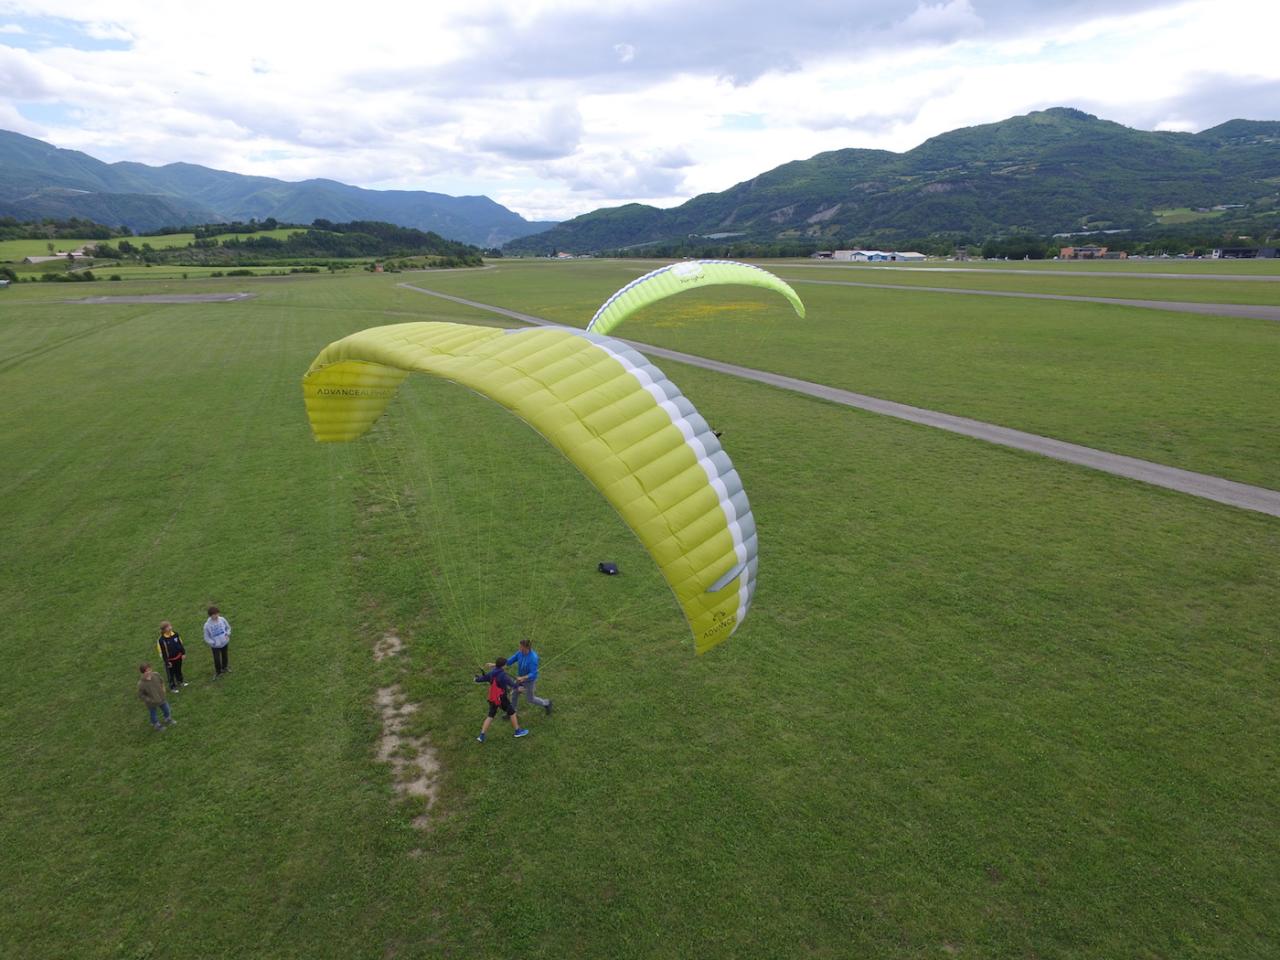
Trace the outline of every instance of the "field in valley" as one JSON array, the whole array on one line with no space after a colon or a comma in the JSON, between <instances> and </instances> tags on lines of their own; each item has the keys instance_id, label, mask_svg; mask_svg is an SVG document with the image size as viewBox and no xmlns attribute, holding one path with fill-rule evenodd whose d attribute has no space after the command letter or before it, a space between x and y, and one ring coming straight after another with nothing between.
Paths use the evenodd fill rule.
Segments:
<instances>
[{"instance_id":1,"label":"field in valley","mask_svg":"<svg viewBox=\"0 0 1280 960\"><path fill-rule=\"evenodd\" d=\"M195 238L194 232L169 234L133 236L102 241L80 238L62 238L51 240L0 240L0 262L17 261L29 256L50 256L49 243L54 244L54 252L66 252L80 249L86 244L105 242L116 246L122 238L140 249L144 243L157 250L188 246ZM220 234L215 238L220 241L233 238L244 239L250 237L271 237L282 239L300 231L299 228L280 228L275 230L264 230L249 234Z\"/></svg>"},{"instance_id":2,"label":"field in valley","mask_svg":"<svg viewBox=\"0 0 1280 960\"><path fill-rule=\"evenodd\" d=\"M0 588L0 783L3 787L0 954L74 957L685 957L749 952L758 957L1264 958L1279 938L1280 520L668 362L660 365L717 429L743 478L760 531L760 587L750 617L732 640L696 658L678 608L651 561L602 498L547 444L505 411L454 385L412 376L370 436L350 445L313 443L298 382L324 344L366 326L420 320L509 325L515 322L397 285L404 282L582 327L607 295L655 264L619 261L497 262L491 269L458 271L20 285L0 293L0 444L5 521ZM1280 323L1124 307L810 284L844 275L777 263L809 307L806 321L761 291L723 287L682 295L632 318L617 335L1270 487L1280 487ZM532 736L475 743L484 697L470 676L526 633L540 650L554 715L525 714ZM1275 283L983 275L981 288L1276 304ZM187 640L189 686L172 698L178 726L160 735L149 728L132 688L163 617ZM232 621L231 675L214 683L199 628L211 601ZM68 304L84 295L251 291L234 304ZM847 270L858 281L957 286L956 273ZM424 795L403 795L405 766L422 762ZM600 577L598 561L616 560L623 576Z\"/></svg>"}]
</instances>

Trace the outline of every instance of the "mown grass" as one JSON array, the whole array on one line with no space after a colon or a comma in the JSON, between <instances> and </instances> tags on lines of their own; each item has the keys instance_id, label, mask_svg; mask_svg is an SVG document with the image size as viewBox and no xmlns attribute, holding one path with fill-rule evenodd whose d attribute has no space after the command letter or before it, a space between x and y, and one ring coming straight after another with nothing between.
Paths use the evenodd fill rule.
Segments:
<instances>
[{"instance_id":1,"label":"mown grass","mask_svg":"<svg viewBox=\"0 0 1280 960\"><path fill-rule=\"evenodd\" d=\"M1280 260L1246 261L1145 261L1125 267L1123 261L1053 262L1049 261L985 262L857 263L805 260L760 261L760 265L793 283L827 282L941 288L1077 296L1231 304L1280 305ZM669 261L619 261L643 272ZM1166 263L1178 264L1182 269L1166 269ZM1248 269L1248 264L1260 264L1261 268Z\"/></svg>"},{"instance_id":2,"label":"mown grass","mask_svg":"<svg viewBox=\"0 0 1280 960\"><path fill-rule=\"evenodd\" d=\"M1227 211L1221 210L1198 210L1184 207L1156 210L1152 211L1160 222L1166 224L1174 224L1192 222L1197 220L1219 218Z\"/></svg>"},{"instance_id":3,"label":"mown grass","mask_svg":"<svg viewBox=\"0 0 1280 960\"><path fill-rule=\"evenodd\" d=\"M724 286L674 298L634 315L617 333L631 339L781 373L1249 483L1280 487L1280 392L1274 372L1280 368L1280 323L1105 305L802 284L795 287L807 305L807 320L797 320L780 297ZM506 264L489 271L424 276L417 284L583 327L606 297L644 268L620 262L577 262L570 264Z\"/></svg>"},{"instance_id":4,"label":"mown grass","mask_svg":"<svg viewBox=\"0 0 1280 960\"><path fill-rule=\"evenodd\" d=\"M366 441L322 448L308 438L297 382L319 346L351 330L396 319L463 319L475 312L396 288L384 277L275 282L255 300L215 305L75 307L27 302L0 315L5 521L0 584L3 788L0 953L31 956L524 957L854 956L1265 957L1280 934L1280 836L1275 832L1280 528L1274 520L668 363L663 365L715 425L744 477L761 532L761 589L747 626L724 647L694 659L674 602L628 533L572 469L513 418L467 392L417 377ZM408 732L432 737L444 769L433 828L418 834L377 762L373 691L395 681L421 706ZM530 716L531 738L473 743L483 700L469 673L527 629L539 640L555 717ZM159 618L173 618L189 642L191 687L174 699L178 728L154 735L131 689ZM202 606L219 601L234 625L230 678L208 681L199 636ZM407 639L405 657L373 663L369 647L388 628ZM624 569L616 579L593 573L606 556Z\"/></svg>"},{"instance_id":5,"label":"mown grass","mask_svg":"<svg viewBox=\"0 0 1280 960\"><path fill-rule=\"evenodd\" d=\"M952 272L888 270L852 270L837 266L779 265L774 272L791 282L805 284L816 281L886 284L907 287L928 287L1093 297L1228 304L1280 305L1280 278L1269 275L1239 275L1231 279L1214 279L1182 274L1176 278L1153 278L1130 274L1085 274L1021 275L968 270Z\"/></svg>"},{"instance_id":6,"label":"mown grass","mask_svg":"<svg viewBox=\"0 0 1280 960\"><path fill-rule=\"evenodd\" d=\"M952 261L937 259L911 263L833 263L823 264L846 268L882 271L914 272L922 268L949 273L959 270L994 273L1009 271L1036 273L1050 272L1067 276L1098 275L1126 275L1146 273L1175 274L1192 278L1210 278L1216 275L1241 276L1280 276L1280 259L1217 259L1207 258L1153 257L1141 258L1086 260L983 260ZM795 258L784 262L814 264L811 258Z\"/></svg>"}]
</instances>

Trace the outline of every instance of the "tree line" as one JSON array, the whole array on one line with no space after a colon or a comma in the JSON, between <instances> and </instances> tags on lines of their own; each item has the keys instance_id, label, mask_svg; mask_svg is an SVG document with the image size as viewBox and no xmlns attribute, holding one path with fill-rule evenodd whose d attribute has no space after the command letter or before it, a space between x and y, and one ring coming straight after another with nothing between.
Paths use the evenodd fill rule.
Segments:
<instances>
[{"instance_id":1,"label":"tree line","mask_svg":"<svg viewBox=\"0 0 1280 960\"><path fill-rule=\"evenodd\" d=\"M658 242L600 251L600 256L636 258L762 259L810 256L820 250L851 249L876 249L890 251L913 251L942 258L959 253L991 259L1052 259L1065 247L1087 244L1105 246L1111 251L1144 256L1204 254L1217 247L1280 246L1280 218L1276 223L1254 227L1252 233L1221 227L1215 230L1203 224L1189 224L1144 230L1060 237L1023 233L978 237L961 233L939 233L913 238L890 238L873 234L840 239L776 241L747 239L714 241L694 237L678 242ZM553 257L556 251L548 249L545 254Z\"/></svg>"},{"instance_id":2,"label":"tree line","mask_svg":"<svg viewBox=\"0 0 1280 960\"><path fill-rule=\"evenodd\" d=\"M21 221L8 216L0 218L0 240L37 240L84 239L105 240L116 237L133 235L131 231L126 227L114 228L88 220L78 218L60 219L49 218L36 221Z\"/></svg>"},{"instance_id":3,"label":"tree line","mask_svg":"<svg viewBox=\"0 0 1280 960\"><path fill-rule=\"evenodd\" d=\"M254 223L255 229L248 237L237 223L208 225L201 228L192 242L182 247L157 249L145 242L137 244L129 240L97 244L95 257L109 259L135 259L148 263L171 263L195 265L252 265L299 259L347 259L428 256L443 259L456 266L480 265L480 251L474 246L446 239L437 234L377 221L354 221L341 224L319 218L308 227L284 237L270 236L263 231L280 229L281 225L269 219ZM218 236L228 232L236 234L220 240Z\"/></svg>"}]
</instances>

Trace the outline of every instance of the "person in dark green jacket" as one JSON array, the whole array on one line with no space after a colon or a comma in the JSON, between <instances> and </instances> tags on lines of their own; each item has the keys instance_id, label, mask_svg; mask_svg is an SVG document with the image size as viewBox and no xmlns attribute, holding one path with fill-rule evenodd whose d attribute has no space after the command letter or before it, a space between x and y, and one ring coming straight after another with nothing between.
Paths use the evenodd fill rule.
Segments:
<instances>
[{"instance_id":1,"label":"person in dark green jacket","mask_svg":"<svg viewBox=\"0 0 1280 960\"><path fill-rule=\"evenodd\" d=\"M160 676L153 671L150 663L142 663L139 668L141 675L137 685L137 695L148 708L151 724L155 730L164 730L166 725L176 725L176 720L172 717L170 707L166 700L164 682ZM163 714L164 723L159 721L158 711Z\"/></svg>"}]
</instances>

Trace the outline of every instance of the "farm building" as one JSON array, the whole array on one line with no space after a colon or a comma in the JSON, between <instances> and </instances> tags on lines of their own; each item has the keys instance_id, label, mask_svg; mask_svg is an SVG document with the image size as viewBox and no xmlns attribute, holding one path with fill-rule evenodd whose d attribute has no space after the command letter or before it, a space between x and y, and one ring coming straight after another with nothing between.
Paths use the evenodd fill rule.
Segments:
<instances>
[{"instance_id":1,"label":"farm building","mask_svg":"<svg viewBox=\"0 0 1280 960\"><path fill-rule=\"evenodd\" d=\"M83 258L87 256L85 247L77 250L64 252L60 251L50 255L35 255L24 257L21 263L28 264L35 264L79 258Z\"/></svg>"}]
</instances>

